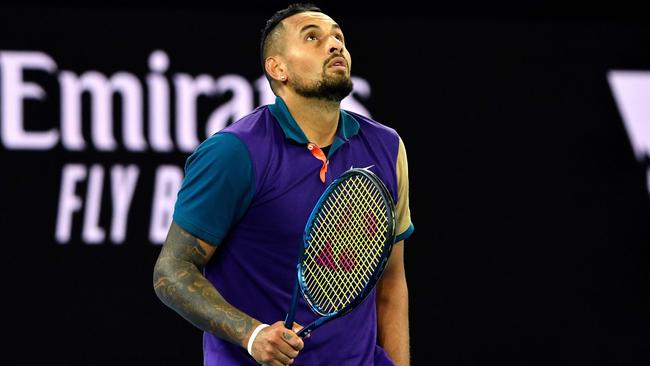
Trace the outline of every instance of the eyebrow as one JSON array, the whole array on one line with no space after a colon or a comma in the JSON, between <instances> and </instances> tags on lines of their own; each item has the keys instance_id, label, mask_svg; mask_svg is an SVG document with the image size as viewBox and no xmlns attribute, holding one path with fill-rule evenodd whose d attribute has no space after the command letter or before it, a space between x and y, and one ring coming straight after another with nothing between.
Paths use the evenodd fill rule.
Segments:
<instances>
[{"instance_id":1,"label":"eyebrow","mask_svg":"<svg viewBox=\"0 0 650 366\"><path fill-rule=\"evenodd\" d=\"M318 25L314 24L307 24L301 28L300 33L306 32L305 31L313 28L320 29L321 29ZM332 28L338 29L340 32L341 28L338 24L336 24L335 22L332 26Z\"/></svg>"}]
</instances>

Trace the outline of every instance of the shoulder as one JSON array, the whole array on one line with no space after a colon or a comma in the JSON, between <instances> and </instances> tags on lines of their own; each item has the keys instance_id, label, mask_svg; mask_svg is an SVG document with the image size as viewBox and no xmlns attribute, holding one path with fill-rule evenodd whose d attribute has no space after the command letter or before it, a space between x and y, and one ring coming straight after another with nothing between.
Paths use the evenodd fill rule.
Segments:
<instances>
[{"instance_id":1,"label":"shoulder","mask_svg":"<svg viewBox=\"0 0 650 366\"><path fill-rule=\"evenodd\" d=\"M214 134L202 142L191 155L190 158L195 157L202 157L214 155L223 156L227 156L240 151L244 146L240 138L235 134L229 132L224 129Z\"/></svg>"},{"instance_id":2,"label":"shoulder","mask_svg":"<svg viewBox=\"0 0 650 366\"><path fill-rule=\"evenodd\" d=\"M271 112L268 105L264 105L257 108L251 112L220 131L218 133L229 133L238 137L242 143L246 146L252 156L258 155L260 152L265 156L268 149L273 147L277 140L275 137L282 133L277 121Z\"/></svg>"},{"instance_id":3,"label":"shoulder","mask_svg":"<svg viewBox=\"0 0 650 366\"><path fill-rule=\"evenodd\" d=\"M251 161L250 154L247 147L238 135L221 130L203 141L187 159L185 163L185 168L186 174L206 174L213 175L219 172L237 170L251 165Z\"/></svg>"},{"instance_id":4,"label":"shoulder","mask_svg":"<svg viewBox=\"0 0 650 366\"><path fill-rule=\"evenodd\" d=\"M242 136L253 133L257 130L263 129L268 126L272 122L274 118L267 105L257 107L257 108L234 122L220 131L221 132L229 132L239 136Z\"/></svg>"},{"instance_id":5,"label":"shoulder","mask_svg":"<svg viewBox=\"0 0 650 366\"><path fill-rule=\"evenodd\" d=\"M257 108L234 122L228 126L214 133L200 144L193 153L192 155L214 155L227 156L230 154L237 153L246 150L249 140L256 135L265 136L265 125L268 125L268 121L272 116L268 109L268 105L257 107Z\"/></svg>"},{"instance_id":6,"label":"shoulder","mask_svg":"<svg viewBox=\"0 0 650 366\"><path fill-rule=\"evenodd\" d=\"M341 111L351 117L358 123L359 127L357 136L362 140L366 141L376 149L382 149L388 151L392 157L396 157L401 139L398 133L395 129L372 118L353 112L343 110Z\"/></svg>"},{"instance_id":7,"label":"shoulder","mask_svg":"<svg viewBox=\"0 0 650 366\"><path fill-rule=\"evenodd\" d=\"M399 135L396 130L372 118L347 110L342 110L342 112L350 116L359 123L359 130L364 133L370 133L378 135L383 137L390 138L390 137L399 139Z\"/></svg>"}]
</instances>

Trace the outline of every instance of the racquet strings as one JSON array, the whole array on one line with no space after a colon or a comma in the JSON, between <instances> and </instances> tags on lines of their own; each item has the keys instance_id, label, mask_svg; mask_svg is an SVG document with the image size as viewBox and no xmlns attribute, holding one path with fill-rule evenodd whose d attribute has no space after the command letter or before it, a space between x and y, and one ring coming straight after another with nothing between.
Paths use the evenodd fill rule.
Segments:
<instances>
[{"instance_id":1,"label":"racquet strings","mask_svg":"<svg viewBox=\"0 0 650 366\"><path fill-rule=\"evenodd\" d=\"M368 177L361 175L353 175L334 188L323 202L317 215L313 220L307 239L306 251L302 261L304 282L316 311L324 315L340 311L359 296L373 276L382 259L386 241L392 228L386 202L379 188Z\"/></svg>"}]
</instances>

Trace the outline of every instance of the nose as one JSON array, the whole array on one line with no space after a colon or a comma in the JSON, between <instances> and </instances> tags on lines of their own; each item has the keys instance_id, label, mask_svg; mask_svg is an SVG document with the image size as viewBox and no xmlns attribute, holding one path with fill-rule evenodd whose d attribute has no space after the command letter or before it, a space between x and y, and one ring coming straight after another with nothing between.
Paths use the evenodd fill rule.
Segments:
<instances>
[{"instance_id":1,"label":"nose","mask_svg":"<svg viewBox=\"0 0 650 366\"><path fill-rule=\"evenodd\" d=\"M344 45L342 41L338 39L334 36L330 36L329 39L329 43L328 45L330 54L338 52L343 54L344 46Z\"/></svg>"}]
</instances>

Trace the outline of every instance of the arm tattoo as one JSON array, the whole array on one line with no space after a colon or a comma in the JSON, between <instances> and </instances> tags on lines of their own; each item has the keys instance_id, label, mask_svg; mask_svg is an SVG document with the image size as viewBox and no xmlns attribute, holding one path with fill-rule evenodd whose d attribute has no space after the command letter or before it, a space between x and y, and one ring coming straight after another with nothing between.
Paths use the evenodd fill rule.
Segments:
<instances>
[{"instance_id":1,"label":"arm tattoo","mask_svg":"<svg viewBox=\"0 0 650 366\"><path fill-rule=\"evenodd\" d=\"M208 259L197 238L186 232L173 222L169 234L157 260L154 270L154 290L163 303L173 309L197 327L205 331L216 335L238 345L243 345L243 341L252 328L253 319L228 303L201 273Z\"/></svg>"}]
</instances>

